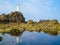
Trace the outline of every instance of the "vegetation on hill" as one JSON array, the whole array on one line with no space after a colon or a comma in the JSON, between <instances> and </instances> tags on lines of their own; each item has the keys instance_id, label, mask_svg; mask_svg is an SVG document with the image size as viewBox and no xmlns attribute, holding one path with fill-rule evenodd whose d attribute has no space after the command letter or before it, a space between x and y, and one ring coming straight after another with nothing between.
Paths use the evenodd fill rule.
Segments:
<instances>
[{"instance_id":1,"label":"vegetation on hill","mask_svg":"<svg viewBox=\"0 0 60 45\"><path fill-rule=\"evenodd\" d=\"M4 12L1 16L0 14L0 23L4 23L15 22L25 22L25 18L24 18L22 13L20 12L14 11L16 12L12 12L9 14L5 14Z\"/></svg>"}]
</instances>

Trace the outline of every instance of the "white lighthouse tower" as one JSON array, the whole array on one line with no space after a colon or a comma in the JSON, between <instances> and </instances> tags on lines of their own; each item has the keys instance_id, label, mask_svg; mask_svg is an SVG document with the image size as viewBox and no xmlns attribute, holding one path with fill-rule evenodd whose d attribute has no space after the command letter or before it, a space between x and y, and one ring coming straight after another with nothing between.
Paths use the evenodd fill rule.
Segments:
<instances>
[{"instance_id":1,"label":"white lighthouse tower","mask_svg":"<svg viewBox=\"0 0 60 45\"><path fill-rule=\"evenodd\" d=\"M16 12L17 11L21 12L20 11L19 3L16 8Z\"/></svg>"}]
</instances>

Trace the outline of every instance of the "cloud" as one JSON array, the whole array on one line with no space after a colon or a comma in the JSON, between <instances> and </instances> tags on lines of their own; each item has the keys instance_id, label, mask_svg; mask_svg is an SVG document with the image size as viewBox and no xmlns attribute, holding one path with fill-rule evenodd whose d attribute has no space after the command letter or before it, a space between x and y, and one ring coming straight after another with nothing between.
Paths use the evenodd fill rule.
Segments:
<instances>
[{"instance_id":1,"label":"cloud","mask_svg":"<svg viewBox=\"0 0 60 45\"><path fill-rule=\"evenodd\" d=\"M29 19L32 18L30 19L37 20L43 18L48 18L49 14L53 7L54 8L53 6L52 8L52 5L53 1L51 0L27 0L29 1L24 1L26 2L21 5L22 8L20 9L22 9L24 14L28 14L24 16L27 18L27 16L30 16ZM33 19L33 17L34 17L34 18Z\"/></svg>"},{"instance_id":2,"label":"cloud","mask_svg":"<svg viewBox=\"0 0 60 45\"><path fill-rule=\"evenodd\" d=\"M7 1L3 2L5 3L0 4L0 12L3 13L8 13L14 10L12 5Z\"/></svg>"},{"instance_id":3,"label":"cloud","mask_svg":"<svg viewBox=\"0 0 60 45\"><path fill-rule=\"evenodd\" d=\"M28 3L27 2L24 6L24 8L23 8L25 12L33 14L39 13L37 12L39 11L37 7L32 4Z\"/></svg>"},{"instance_id":4,"label":"cloud","mask_svg":"<svg viewBox=\"0 0 60 45\"><path fill-rule=\"evenodd\" d=\"M44 3L44 0L43 1L35 0L30 0L26 2L25 2L23 6L22 6L24 11L29 13L34 14L41 13L39 14L44 13L49 11L51 7L50 6L52 1L48 2L50 1L45 1Z\"/></svg>"}]
</instances>

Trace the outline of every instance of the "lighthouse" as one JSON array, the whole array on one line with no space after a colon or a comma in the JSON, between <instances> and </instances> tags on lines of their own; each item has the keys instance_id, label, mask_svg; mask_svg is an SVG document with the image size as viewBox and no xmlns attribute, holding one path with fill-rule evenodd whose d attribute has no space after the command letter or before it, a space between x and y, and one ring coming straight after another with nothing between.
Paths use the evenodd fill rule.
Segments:
<instances>
[{"instance_id":1,"label":"lighthouse","mask_svg":"<svg viewBox=\"0 0 60 45\"><path fill-rule=\"evenodd\" d=\"M16 8L16 11L20 12L20 10L19 3Z\"/></svg>"}]
</instances>

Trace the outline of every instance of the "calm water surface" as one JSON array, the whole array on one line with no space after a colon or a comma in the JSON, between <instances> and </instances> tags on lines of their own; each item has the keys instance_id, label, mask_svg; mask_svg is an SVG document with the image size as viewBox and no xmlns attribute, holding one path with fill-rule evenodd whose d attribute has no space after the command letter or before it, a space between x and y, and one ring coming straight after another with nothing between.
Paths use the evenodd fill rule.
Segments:
<instances>
[{"instance_id":1,"label":"calm water surface","mask_svg":"<svg viewBox=\"0 0 60 45\"><path fill-rule=\"evenodd\" d=\"M6 33L6 34L3 34L3 35L0 33L0 37L2 37L2 40L0 40L0 45L60 45L60 34L57 35L56 36L51 35L47 33L44 33L44 32L29 32L29 31L25 31L20 36L12 36L12 35ZM1 36L2 35L2 36Z\"/></svg>"}]
</instances>

